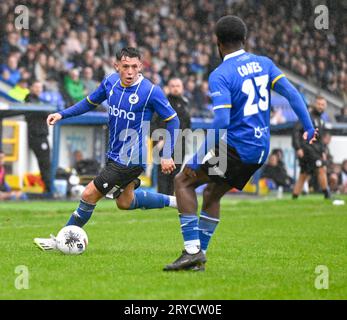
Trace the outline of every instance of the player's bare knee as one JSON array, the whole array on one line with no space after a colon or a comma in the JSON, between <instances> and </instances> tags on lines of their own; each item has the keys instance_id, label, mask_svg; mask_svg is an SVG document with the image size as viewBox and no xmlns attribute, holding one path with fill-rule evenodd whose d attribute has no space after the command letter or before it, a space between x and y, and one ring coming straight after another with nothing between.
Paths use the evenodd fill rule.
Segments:
<instances>
[{"instance_id":1,"label":"player's bare knee","mask_svg":"<svg viewBox=\"0 0 347 320\"><path fill-rule=\"evenodd\" d=\"M95 194L95 188L89 184L84 190L81 197L83 200L89 203L93 203L94 202Z\"/></svg>"}]
</instances>

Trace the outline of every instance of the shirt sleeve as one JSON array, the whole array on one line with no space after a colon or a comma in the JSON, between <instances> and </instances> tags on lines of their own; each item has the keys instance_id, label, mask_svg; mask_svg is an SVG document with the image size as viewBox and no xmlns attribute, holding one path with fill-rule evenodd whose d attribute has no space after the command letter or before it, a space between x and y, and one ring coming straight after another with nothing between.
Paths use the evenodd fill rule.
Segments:
<instances>
[{"instance_id":1,"label":"shirt sleeve","mask_svg":"<svg viewBox=\"0 0 347 320\"><path fill-rule=\"evenodd\" d=\"M152 94L150 100L151 105L155 111L164 122L167 122L166 129L168 131L169 137L165 135L165 141L163 149L160 155L164 158L167 159L171 158L177 139L178 135L175 134L175 130L179 129L180 125L179 118L178 120L177 114L173 108L163 92L160 87L154 86Z\"/></svg>"},{"instance_id":2,"label":"shirt sleeve","mask_svg":"<svg viewBox=\"0 0 347 320\"><path fill-rule=\"evenodd\" d=\"M107 98L106 91L106 87L105 82L106 84L106 79L104 79L96 90L87 96L86 99L90 104L97 106L103 102Z\"/></svg>"},{"instance_id":3,"label":"shirt sleeve","mask_svg":"<svg viewBox=\"0 0 347 320\"><path fill-rule=\"evenodd\" d=\"M231 93L227 83L223 76L216 73L212 73L209 79L209 86L210 96L212 100L213 108L213 110L226 109L230 109L232 108L232 104Z\"/></svg>"},{"instance_id":4,"label":"shirt sleeve","mask_svg":"<svg viewBox=\"0 0 347 320\"><path fill-rule=\"evenodd\" d=\"M271 65L270 66L270 71L269 73L271 85L271 89L274 89L275 85L279 79L286 77L285 76L285 74L275 65L271 59L268 59Z\"/></svg>"},{"instance_id":5,"label":"shirt sleeve","mask_svg":"<svg viewBox=\"0 0 347 320\"><path fill-rule=\"evenodd\" d=\"M152 107L154 110L164 122L167 122L177 116L177 114L166 97L162 90L159 86L154 86L153 91L150 98L150 103Z\"/></svg>"},{"instance_id":6,"label":"shirt sleeve","mask_svg":"<svg viewBox=\"0 0 347 320\"><path fill-rule=\"evenodd\" d=\"M283 77L275 84L274 90L287 99L289 103L301 122L304 128L304 131L308 131L308 140L311 140L315 133L313 132L315 131L309 114L305 103L302 97L295 87L289 82L287 78Z\"/></svg>"}]
</instances>

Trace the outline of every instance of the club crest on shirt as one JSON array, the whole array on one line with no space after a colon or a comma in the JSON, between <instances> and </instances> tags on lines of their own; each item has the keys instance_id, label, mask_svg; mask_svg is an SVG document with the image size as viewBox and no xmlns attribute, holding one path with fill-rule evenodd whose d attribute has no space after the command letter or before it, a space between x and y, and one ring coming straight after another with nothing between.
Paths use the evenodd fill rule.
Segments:
<instances>
[{"instance_id":1,"label":"club crest on shirt","mask_svg":"<svg viewBox=\"0 0 347 320\"><path fill-rule=\"evenodd\" d=\"M129 98L129 102L130 104L134 104L138 103L139 99L139 96L135 93L134 93L130 95Z\"/></svg>"}]
</instances>

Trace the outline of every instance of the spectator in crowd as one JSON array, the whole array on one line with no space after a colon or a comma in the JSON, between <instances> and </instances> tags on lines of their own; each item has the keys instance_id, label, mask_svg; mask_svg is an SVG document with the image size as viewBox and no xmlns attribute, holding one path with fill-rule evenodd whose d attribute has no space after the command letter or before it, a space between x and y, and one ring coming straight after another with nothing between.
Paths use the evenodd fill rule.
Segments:
<instances>
[{"instance_id":1,"label":"spectator in crowd","mask_svg":"<svg viewBox=\"0 0 347 320\"><path fill-rule=\"evenodd\" d=\"M276 151L270 154L268 161L265 165L263 169L261 174L261 178L265 178L269 179L274 183L270 183L271 187L275 189L276 188L280 186L284 187L284 191L289 191L293 182L291 178L289 177L283 164L279 158L279 153L280 152Z\"/></svg>"},{"instance_id":2,"label":"spectator in crowd","mask_svg":"<svg viewBox=\"0 0 347 320\"><path fill-rule=\"evenodd\" d=\"M37 159L42 179L45 185L45 190L48 194L51 192L50 155L50 148L48 140L48 127L46 121L48 114L47 112L26 112L25 115L28 127L28 135L29 147L34 153ZM41 82L36 80L32 83L29 95L25 98L25 102L30 103L40 104L41 102L40 97L43 91L43 86Z\"/></svg>"},{"instance_id":3,"label":"spectator in crowd","mask_svg":"<svg viewBox=\"0 0 347 320\"><path fill-rule=\"evenodd\" d=\"M42 52L38 55L38 59L35 65L34 74L35 80L36 78L39 82L43 83L46 81L47 77L47 58L46 54Z\"/></svg>"},{"instance_id":4,"label":"spectator in crowd","mask_svg":"<svg viewBox=\"0 0 347 320\"><path fill-rule=\"evenodd\" d=\"M340 114L335 117L337 122L343 123L347 123L347 103L342 109L341 107Z\"/></svg>"},{"instance_id":5,"label":"spectator in crowd","mask_svg":"<svg viewBox=\"0 0 347 320\"><path fill-rule=\"evenodd\" d=\"M82 82L86 92L93 92L98 86L99 85L97 81L94 80L93 73L93 69L90 67L86 67L83 69Z\"/></svg>"},{"instance_id":6,"label":"spectator in crowd","mask_svg":"<svg viewBox=\"0 0 347 320\"><path fill-rule=\"evenodd\" d=\"M78 150L75 150L72 155L73 156L72 163L72 167L76 169L78 165L78 163L84 159L82 151Z\"/></svg>"},{"instance_id":7,"label":"spectator in crowd","mask_svg":"<svg viewBox=\"0 0 347 320\"><path fill-rule=\"evenodd\" d=\"M336 193L340 192L340 181L341 169L341 165L337 164L334 163L332 166L332 170L328 178L329 178L329 186L332 192L336 192Z\"/></svg>"},{"instance_id":8,"label":"spectator in crowd","mask_svg":"<svg viewBox=\"0 0 347 320\"><path fill-rule=\"evenodd\" d=\"M0 117L0 150L2 150L2 141L3 127L3 119L4 118Z\"/></svg>"},{"instance_id":9,"label":"spectator in crowd","mask_svg":"<svg viewBox=\"0 0 347 320\"><path fill-rule=\"evenodd\" d=\"M12 191L10 187L6 182L5 179L6 175L5 168L5 154L1 149L0 152L0 201L5 200L18 200L16 199L26 200L27 198L26 194L19 191Z\"/></svg>"},{"instance_id":10,"label":"spectator in crowd","mask_svg":"<svg viewBox=\"0 0 347 320\"><path fill-rule=\"evenodd\" d=\"M98 174L100 169L100 166L98 162L94 159L84 159L83 153L79 150L75 150L73 153L73 167L76 171L78 175L87 175L94 176Z\"/></svg>"},{"instance_id":11,"label":"spectator in crowd","mask_svg":"<svg viewBox=\"0 0 347 320\"><path fill-rule=\"evenodd\" d=\"M29 93L30 91L28 88L28 81L25 79L21 79L8 93L9 96L14 99L18 101L24 101L26 97Z\"/></svg>"},{"instance_id":12,"label":"spectator in crowd","mask_svg":"<svg viewBox=\"0 0 347 320\"><path fill-rule=\"evenodd\" d=\"M2 45L0 50L0 54L4 57L6 57L10 55L10 53L15 51L19 50L19 43L18 34L15 32L12 31L8 33L6 39L2 39Z\"/></svg>"},{"instance_id":13,"label":"spectator in crowd","mask_svg":"<svg viewBox=\"0 0 347 320\"><path fill-rule=\"evenodd\" d=\"M34 6L29 0L24 0L20 3L30 5L30 15L35 17L29 30L16 31L13 22L13 13L18 1L8 0L0 4L1 37L0 62L4 64L10 55L15 54L24 68L31 74L30 78L38 78L42 81L47 79L50 67L50 56L55 58L59 67L55 68L58 75L63 74L74 68L92 67L95 81L100 82L107 72L112 69L112 58L120 47L128 46L141 47L144 54L144 74L152 74L155 81L165 86L171 77L176 76L182 79L186 86L186 93L193 103L196 98L199 102L190 109L198 115L205 112L204 107L208 106L203 81L207 80L209 74L218 64L220 59L217 50L212 49L214 23L220 16L237 12L250 27L246 50L261 54L267 54L279 65L289 70L338 96L347 99L347 34L343 1L337 2L329 7L330 13L335 19L330 19L329 32L323 32L314 28L314 8L311 1L265 1L247 0L241 1L219 0L212 1L202 0L186 1L182 0L170 1L162 0L117 2L116 8L113 0L96 1L66 0L57 1L53 7L49 0L36 1ZM64 87L63 77L59 77L60 87ZM154 72L150 65L158 67ZM53 10L44 10L49 6ZM7 71L4 76L9 77Z\"/></svg>"},{"instance_id":14,"label":"spectator in crowd","mask_svg":"<svg viewBox=\"0 0 347 320\"><path fill-rule=\"evenodd\" d=\"M287 170L284 161L284 155L283 150L279 148L276 148L272 150L272 154L273 154L277 155L278 161L278 165L281 169L287 176Z\"/></svg>"},{"instance_id":15,"label":"spectator in crowd","mask_svg":"<svg viewBox=\"0 0 347 320\"><path fill-rule=\"evenodd\" d=\"M69 73L69 75L65 76L64 81L64 88L68 96L71 100L71 104L73 104L81 100L86 96L86 92L83 83L80 78L80 73L78 69L72 69Z\"/></svg>"},{"instance_id":16,"label":"spectator in crowd","mask_svg":"<svg viewBox=\"0 0 347 320\"><path fill-rule=\"evenodd\" d=\"M328 183L331 191L336 191L336 186L338 183L338 177L335 173L335 165L333 160L333 156L331 154L329 146L331 142L332 137L330 132L326 130L322 135L321 140L322 138L323 150L323 160L325 164L327 173ZM319 182L316 175L314 175L311 180L310 183L314 188L315 191L319 191Z\"/></svg>"},{"instance_id":17,"label":"spectator in crowd","mask_svg":"<svg viewBox=\"0 0 347 320\"><path fill-rule=\"evenodd\" d=\"M16 56L14 55L10 55L7 60L7 64L4 64L0 66L0 79L3 80L9 84L13 86L17 84L17 82L21 79L21 75L19 70L18 67L18 60Z\"/></svg>"},{"instance_id":18,"label":"spectator in crowd","mask_svg":"<svg viewBox=\"0 0 347 320\"><path fill-rule=\"evenodd\" d=\"M339 178L340 191L344 194L347 194L347 159L342 162L341 171Z\"/></svg>"},{"instance_id":19,"label":"spectator in crowd","mask_svg":"<svg viewBox=\"0 0 347 320\"><path fill-rule=\"evenodd\" d=\"M330 171L332 171L332 167L334 163L333 158L333 157L331 154L329 145L330 145L332 137L330 132L326 130L322 135L323 151L323 160L325 161L327 168L328 176Z\"/></svg>"}]
</instances>

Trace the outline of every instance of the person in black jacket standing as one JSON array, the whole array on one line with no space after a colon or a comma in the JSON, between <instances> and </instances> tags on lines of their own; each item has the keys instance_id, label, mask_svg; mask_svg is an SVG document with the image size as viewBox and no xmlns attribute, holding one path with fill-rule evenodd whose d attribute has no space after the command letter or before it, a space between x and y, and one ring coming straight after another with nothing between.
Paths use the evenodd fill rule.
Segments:
<instances>
[{"instance_id":1,"label":"person in black jacket standing","mask_svg":"<svg viewBox=\"0 0 347 320\"><path fill-rule=\"evenodd\" d=\"M171 105L176 112L178 117L180 121L180 130L191 129L191 120L189 110L189 100L183 96L184 89L182 80L178 78L171 78L168 83L168 87L169 93L167 97ZM176 168L171 174L163 174L160 165L158 172L158 192L169 195L174 195L174 178L180 170L185 156L185 139L179 136L177 140L177 144L175 146L175 150L174 154L180 155L181 159L177 159L173 156L175 162ZM157 129L165 128L165 122L161 121L157 116L153 122L152 130ZM164 140L160 140L157 145L157 148L162 149Z\"/></svg>"},{"instance_id":2,"label":"person in black jacket standing","mask_svg":"<svg viewBox=\"0 0 347 320\"><path fill-rule=\"evenodd\" d=\"M42 179L45 185L45 192L49 193L51 192L50 155L50 149L48 141L48 127L46 121L48 114L47 112L33 112L27 111L25 115L28 127L28 135L29 147L34 153L37 159ZM34 81L31 86L30 92L26 98L25 97L25 102L30 103L42 103L39 97L43 91L43 87L42 83L38 81Z\"/></svg>"},{"instance_id":3,"label":"person in black jacket standing","mask_svg":"<svg viewBox=\"0 0 347 320\"><path fill-rule=\"evenodd\" d=\"M293 192L293 199L297 199L300 194L301 194L304 184L312 175L317 174L318 181L322 191L326 199L330 199L330 191L328 185L326 165L326 155L324 151L325 149L323 142L321 138L324 132L324 122L321 117L327 106L327 102L325 98L317 95L315 103L310 111L311 118L315 128L318 128L319 136L315 144L308 144L302 139L303 129L299 121L295 126L293 132L293 146L296 152L296 154L299 160L300 172L299 178L294 187Z\"/></svg>"}]
</instances>

